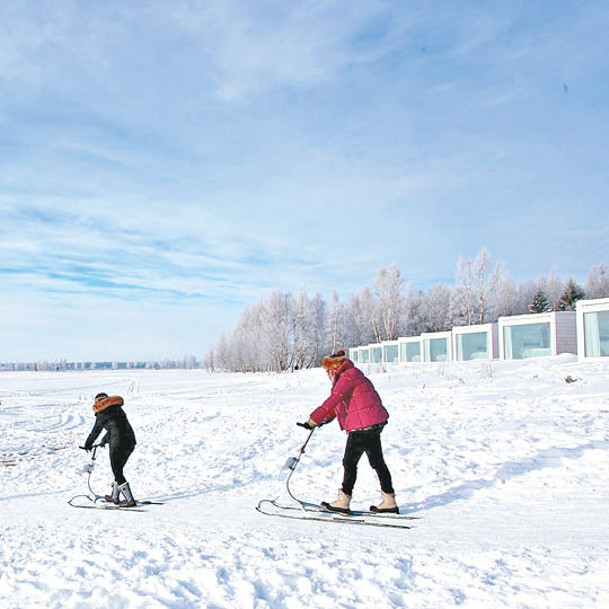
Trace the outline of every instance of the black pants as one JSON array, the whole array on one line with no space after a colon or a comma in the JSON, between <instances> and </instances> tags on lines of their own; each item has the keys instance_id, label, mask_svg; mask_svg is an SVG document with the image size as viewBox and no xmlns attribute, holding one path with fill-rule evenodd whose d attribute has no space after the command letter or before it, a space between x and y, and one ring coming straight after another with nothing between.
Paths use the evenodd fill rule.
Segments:
<instances>
[{"instance_id":1,"label":"black pants","mask_svg":"<svg viewBox=\"0 0 609 609\"><path fill-rule=\"evenodd\" d=\"M123 473L123 469L134 449L134 445L129 445L125 447L121 446L110 448L110 462L116 483L119 485L125 484L126 480Z\"/></svg>"},{"instance_id":2,"label":"black pants","mask_svg":"<svg viewBox=\"0 0 609 609\"><path fill-rule=\"evenodd\" d=\"M343 460L344 474L342 491L351 497L357 476L357 467L362 455L366 453L371 467L376 471L383 493L394 494L390 472L384 460L380 435L385 425L381 425L365 430L349 432Z\"/></svg>"}]
</instances>

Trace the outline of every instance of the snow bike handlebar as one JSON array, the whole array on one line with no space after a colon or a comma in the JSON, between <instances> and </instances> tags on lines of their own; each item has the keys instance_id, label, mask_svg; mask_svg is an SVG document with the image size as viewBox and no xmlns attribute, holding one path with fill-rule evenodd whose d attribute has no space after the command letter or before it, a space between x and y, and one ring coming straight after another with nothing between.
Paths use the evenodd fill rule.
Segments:
<instances>
[{"instance_id":1,"label":"snow bike handlebar","mask_svg":"<svg viewBox=\"0 0 609 609\"><path fill-rule=\"evenodd\" d=\"M87 452L92 450L95 451L95 449L99 448L100 447L104 447L105 445L105 443L100 443L94 444L88 449L87 447L83 446L79 446L80 449L87 451Z\"/></svg>"},{"instance_id":2,"label":"snow bike handlebar","mask_svg":"<svg viewBox=\"0 0 609 609\"><path fill-rule=\"evenodd\" d=\"M82 470L88 474L87 479L87 484L90 494L91 495L76 495L67 502L74 507L78 507L73 502L79 498L85 498L90 502L94 503L103 497L94 492L91 486L91 475L94 469L97 449L106 445L104 444L98 443L91 446L91 455L90 462ZM80 449L86 450L85 446L79 446Z\"/></svg>"},{"instance_id":3,"label":"snow bike handlebar","mask_svg":"<svg viewBox=\"0 0 609 609\"><path fill-rule=\"evenodd\" d=\"M85 466L84 471L88 473L88 477L87 484L89 489L93 495L97 496L97 494L92 490L90 482L91 474L94 468L95 463L96 459L96 453L98 448L106 446L103 444L99 443L97 444L93 444L91 448L91 456L90 463ZM84 448L83 446L79 448Z\"/></svg>"},{"instance_id":4,"label":"snow bike handlebar","mask_svg":"<svg viewBox=\"0 0 609 609\"><path fill-rule=\"evenodd\" d=\"M312 436L316 429L314 426L309 432L304 442L300 448L297 456L293 457L289 457L286 462L284 468L288 469L290 470L286 479L285 482L286 491L290 497L299 503L301 502L292 494L290 487L290 480L299 462L301 457L304 453L308 444L312 437Z\"/></svg>"},{"instance_id":5,"label":"snow bike handlebar","mask_svg":"<svg viewBox=\"0 0 609 609\"><path fill-rule=\"evenodd\" d=\"M303 423L297 423L297 425L309 431L306 439L300 449L297 457L289 457L285 465L286 468L293 470L299 462L300 458L304 452L315 430L327 424L332 421L325 421L312 427L310 427ZM289 476L288 479L289 482Z\"/></svg>"},{"instance_id":6,"label":"snow bike handlebar","mask_svg":"<svg viewBox=\"0 0 609 609\"><path fill-rule=\"evenodd\" d=\"M305 441L300 448L297 457L289 457L286 462L284 468L294 470L306 448L314 432L319 426L309 428L309 432Z\"/></svg>"}]
</instances>

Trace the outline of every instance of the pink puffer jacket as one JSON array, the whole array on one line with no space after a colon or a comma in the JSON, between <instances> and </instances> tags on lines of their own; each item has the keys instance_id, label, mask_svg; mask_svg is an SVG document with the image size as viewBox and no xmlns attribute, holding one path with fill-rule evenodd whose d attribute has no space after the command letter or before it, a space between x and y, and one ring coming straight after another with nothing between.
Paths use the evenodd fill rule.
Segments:
<instances>
[{"instance_id":1,"label":"pink puffer jacket","mask_svg":"<svg viewBox=\"0 0 609 609\"><path fill-rule=\"evenodd\" d=\"M311 413L310 418L318 425L329 421L336 417L341 428L348 432L387 422L389 414L382 404L381 399L371 382L348 358L335 373L330 397L325 400L323 404Z\"/></svg>"}]
</instances>

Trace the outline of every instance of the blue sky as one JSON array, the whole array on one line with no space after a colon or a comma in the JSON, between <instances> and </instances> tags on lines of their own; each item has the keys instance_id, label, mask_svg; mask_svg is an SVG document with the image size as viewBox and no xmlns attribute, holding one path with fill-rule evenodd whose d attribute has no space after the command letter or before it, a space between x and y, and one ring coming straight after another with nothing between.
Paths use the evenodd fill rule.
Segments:
<instances>
[{"instance_id":1,"label":"blue sky","mask_svg":"<svg viewBox=\"0 0 609 609\"><path fill-rule=\"evenodd\" d=\"M609 3L601 1L411 2L394 0L304 1L42 1L4 0L0 10L0 361L138 359L203 355L235 326L241 309L277 289L295 293L302 286L329 299L334 289L343 299L373 283L377 269L396 263L406 280L426 290L436 283L453 283L458 258L472 258L485 246L517 282L555 273L584 282L592 265L609 261Z\"/></svg>"}]
</instances>

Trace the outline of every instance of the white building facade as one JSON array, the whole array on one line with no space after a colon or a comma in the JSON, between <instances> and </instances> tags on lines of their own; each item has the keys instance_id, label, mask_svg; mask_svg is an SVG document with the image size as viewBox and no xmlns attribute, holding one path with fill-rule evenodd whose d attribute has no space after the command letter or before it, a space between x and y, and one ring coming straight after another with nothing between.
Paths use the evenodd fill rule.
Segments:
<instances>
[{"instance_id":1,"label":"white building facade","mask_svg":"<svg viewBox=\"0 0 609 609\"><path fill-rule=\"evenodd\" d=\"M597 299L595 300L584 300L578 301L576 305L577 323L577 352L579 360L588 359L601 359L609 356L609 299Z\"/></svg>"}]
</instances>

